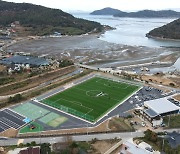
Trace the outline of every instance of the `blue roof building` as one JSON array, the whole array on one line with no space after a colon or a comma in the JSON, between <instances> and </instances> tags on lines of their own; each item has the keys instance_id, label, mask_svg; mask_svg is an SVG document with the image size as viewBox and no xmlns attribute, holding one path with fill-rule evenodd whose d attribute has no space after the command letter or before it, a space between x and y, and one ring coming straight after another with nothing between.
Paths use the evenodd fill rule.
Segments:
<instances>
[{"instance_id":1,"label":"blue roof building","mask_svg":"<svg viewBox=\"0 0 180 154\"><path fill-rule=\"evenodd\" d=\"M36 67L45 66L49 65L49 61L44 58L42 58L31 56L26 56L17 55L7 58L5 58L1 60L0 59L0 64L8 65L15 64L24 64L24 65L28 64L32 67Z\"/></svg>"}]
</instances>

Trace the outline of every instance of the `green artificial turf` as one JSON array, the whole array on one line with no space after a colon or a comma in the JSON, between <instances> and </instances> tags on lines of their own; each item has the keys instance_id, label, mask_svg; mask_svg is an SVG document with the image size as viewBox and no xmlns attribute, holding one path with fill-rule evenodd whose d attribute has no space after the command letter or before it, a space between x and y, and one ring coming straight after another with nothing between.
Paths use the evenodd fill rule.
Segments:
<instances>
[{"instance_id":1,"label":"green artificial turf","mask_svg":"<svg viewBox=\"0 0 180 154\"><path fill-rule=\"evenodd\" d=\"M43 131L43 126L42 126L39 124L35 122L31 122L31 123L27 125L21 129L20 129L19 133L34 133L38 132ZM30 126L33 125L36 127L33 129L31 129Z\"/></svg>"},{"instance_id":2,"label":"green artificial turf","mask_svg":"<svg viewBox=\"0 0 180 154\"><path fill-rule=\"evenodd\" d=\"M87 120L91 122L94 122L100 118L109 111L115 107L119 104L120 104L129 96L135 92L140 88L140 86L134 85L120 81L115 81L99 77L95 77L88 80L70 88L64 91L54 95L44 100L41 102L51 106L76 116Z\"/></svg>"}]
</instances>

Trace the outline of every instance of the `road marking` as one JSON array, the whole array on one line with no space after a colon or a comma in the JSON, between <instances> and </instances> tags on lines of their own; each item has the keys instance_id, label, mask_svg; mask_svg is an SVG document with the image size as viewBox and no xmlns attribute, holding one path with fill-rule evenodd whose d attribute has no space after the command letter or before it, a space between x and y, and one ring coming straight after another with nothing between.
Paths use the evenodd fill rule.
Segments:
<instances>
[{"instance_id":1,"label":"road marking","mask_svg":"<svg viewBox=\"0 0 180 154\"><path fill-rule=\"evenodd\" d=\"M17 143L17 145L18 145L24 142L24 139L19 139Z\"/></svg>"}]
</instances>

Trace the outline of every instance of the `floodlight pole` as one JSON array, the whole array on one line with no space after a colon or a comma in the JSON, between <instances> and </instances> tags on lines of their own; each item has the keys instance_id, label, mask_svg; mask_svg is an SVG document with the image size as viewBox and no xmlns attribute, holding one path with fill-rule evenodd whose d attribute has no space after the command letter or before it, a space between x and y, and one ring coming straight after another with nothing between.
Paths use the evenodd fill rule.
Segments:
<instances>
[{"instance_id":1,"label":"floodlight pole","mask_svg":"<svg viewBox=\"0 0 180 154\"><path fill-rule=\"evenodd\" d=\"M41 143L41 133L40 126L39 124L39 128L40 138L40 145ZM42 111L40 110L41 118L42 116Z\"/></svg>"},{"instance_id":2,"label":"floodlight pole","mask_svg":"<svg viewBox=\"0 0 180 154\"><path fill-rule=\"evenodd\" d=\"M88 134L88 122L87 124L87 136Z\"/></svg>"}]
</instances>

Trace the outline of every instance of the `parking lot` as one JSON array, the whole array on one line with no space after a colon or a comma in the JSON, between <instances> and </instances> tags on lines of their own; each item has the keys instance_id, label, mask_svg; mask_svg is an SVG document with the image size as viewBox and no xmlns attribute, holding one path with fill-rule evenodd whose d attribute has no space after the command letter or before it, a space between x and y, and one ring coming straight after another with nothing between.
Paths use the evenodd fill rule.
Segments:
<instances>
[{"instance_id":1,"label":"parking lot","mask_svg":"<svg viewBox=\"0 0 180 154\"><path fill-rule=\"evenodd\" d=\"M168 98L169 102L170 101L177 106L179 106L180 108L180 102L172 98Z\"/></svg>"},{"instance_id":2,"label":"parking lot","mask_svg":"<svg viewBox=\"0 0 180 154\"><path fill-rule=\"evenodd\" d=\"M156 99L164 97L163 92L164 91L155 88L149 87L144 87L140 90L128 100L130 104L132 104L134 107L135 108L143 106L145 100L146 101Z\"/></svg>"}]
</instances>

